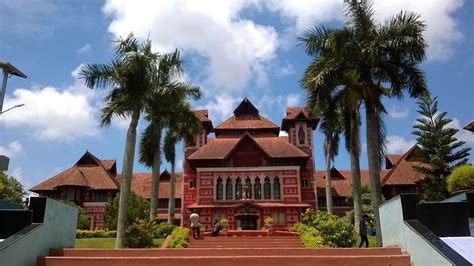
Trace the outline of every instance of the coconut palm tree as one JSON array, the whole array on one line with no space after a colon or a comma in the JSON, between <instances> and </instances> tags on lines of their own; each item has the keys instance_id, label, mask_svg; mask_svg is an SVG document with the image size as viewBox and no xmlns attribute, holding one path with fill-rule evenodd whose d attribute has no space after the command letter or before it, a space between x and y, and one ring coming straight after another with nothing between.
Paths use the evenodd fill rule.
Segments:
<instances>
[{"instance_id":1,"label":"coconut palm tree","mask_svg":"<svg viewBox=\"0 0 474 266\"><path fill-rule=\"evenodd\" d=\"M122 172L117 231L116 248L122 248L125 229L128 206L128 202L130 194L136 138L136 130L140 117L145 105L145 99L153 89L153 77L157 71L159 55L151 51L151 40L140 43L136 37L132 33L125 39L120 38L116 43L115 48L115 56L111 63L105 64L87 64L82 66L80 72L80 76L84 81L86 86L90 88L100 88L109 87L111 88L104 98L105 106L102 108L100 121L102 126L108 126L114 117L125 118L131 117L131 121L127 132Z\"/></svg>"},{"instance_id":2,"label":"coconut palm tree","mask_svg":"<svg viewBox=\"0 0 474 266\"><path fill-rule=\"evenodd\" d=\"M162 132L169 124L171 119L182 111L176 103L179 103L188 97L190 97L196 100L200 98L202 94L199 88L177 80L183 72L183 64L177 49L172 53L168 53L161 56L159 64L159 69L156 78L156 89L149 99L148 97L145 117L150 123L144 131L142 135L139 147L139 158L140 162L147 166L152 168L152 174L150 190L150 219L155 219L158 205L158 197L161 160L161 146Z\"/></svg>"},{"instance_id":3,"label":"coconut palm tree","mask_svg":"<svg viewBox=\"0 0 474 266\"><path fill-rule=\"evenodd\" d=\"M419 65L425 58L426 44L422 34L426 26L417 14L409 12L401 12L382 24L374 22L374 12L371 2L366 0L345 0L347 22L342 29L329 29L325 27L316 27L312 30L315 34L301 38L304 42L307 53L315 57L313 62L314 82L327 85L335 90L344 89L352 90L359 94L365 106L367 142L367 149L371 191L377 234L377 245L382 246L382 237L380 227L379 206L382 199L380 177L380 166L384 153L384 136L383 115L385 111L382 101L382 96L402 98L405 91L412 97L416 97L427 91L424 73L420 70ZM353 80L349 83L346 81L348 76Z\"/></svg>"},{"instance_id":4,"label":"coconut palm tree","mask_svg":"<svg viewBox=\"0 0 474 266\"><path fill-rule=\"evenodd\" d=\"M338 155L340 134L341 132L341 119L339 111L335 101L329 95L325 99L317 102L308 102L308 109L312 116L320 117L320 125L319 130L323 133L325 137L323 149L325 155L326 171L325 189L326 193L326 198L327 212L333 213L332 191L331 178L331 166L334 161L334 157Z\"/></svg>"},{"instance_id":5,"label":"coconut palm tree","mask_svg":"<svg viewBox=\"0 0 474 266\"><path fill-rule=\"evenodd\" d=\"M194 114L189 103L187 102L185 97L179 99L175 99L175 106L174 113L169 122L168 131L164 141L164 145L163 149L166 160L171 164L171 171L169 195L168 218L168 224L174 224L175 202L175 184L176 180L175 175L175 159L176 155L175 148L176 143L184 138L188 140L193 138L200 130L202 130L200 122Z\"/></svg>"}]
</instances>

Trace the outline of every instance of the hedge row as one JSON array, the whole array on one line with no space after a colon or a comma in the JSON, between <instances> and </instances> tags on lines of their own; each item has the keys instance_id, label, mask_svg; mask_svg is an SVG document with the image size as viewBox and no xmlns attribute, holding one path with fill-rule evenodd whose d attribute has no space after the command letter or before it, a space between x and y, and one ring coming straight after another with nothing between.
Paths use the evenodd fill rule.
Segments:
<instances>
[{"instance_id":1,"label":"hedge row","mask_svg":"<svg viewBox=\"0 0 474 266\"><path fill-rule=\"evenodd\" d=\"M76 230L76 237L77 239L82 238L115 238L117 232L114 230L115 231L96 230Z\"/></svg>"}]
</instances>

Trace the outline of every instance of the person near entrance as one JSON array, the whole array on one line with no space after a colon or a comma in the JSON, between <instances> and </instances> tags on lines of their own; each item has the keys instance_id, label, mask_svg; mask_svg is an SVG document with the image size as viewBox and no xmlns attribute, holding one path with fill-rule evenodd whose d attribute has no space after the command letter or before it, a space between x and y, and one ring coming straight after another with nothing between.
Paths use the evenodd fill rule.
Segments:
<instances>
[{"instance_id":1,"label":"person near entrance","mask_svg":"<svg viewBox=\"0 0 474 266\"><path fill-rule=\"evenodd\" d=\"M200 237L199 219L199 215L197 213L193 208L192 213L190 216L190 220L193 233L193 238L195 239L199 239Z\"/></svg>"},{"instance_id":2,"label":"person near entrance","mask_svg":"<svg viewBox=\"0 0 474 266\"><path fill-rule=\"evenodd\" d=\"M359 234L361 238L360 245L359 243L359 248L362 247L362 246L365 241L365 246L368 247L369 245L368 236L367 238L367 233L366 220L368 219L368 215L366 214L364 214L359 222Z\"/></svg>"},{"instance_id":3,"label":"person near entrance","mask_svg":"<svg viewBox=\"0 0 474 266\"><path fill-rule=\"evenodd\" d=\"M222 227L219 222L218 219L215 219L214 226L214 228L211 234L211 236L216 237L218 236L220 231L221 231Z\"/></svg>"}]
</instances>

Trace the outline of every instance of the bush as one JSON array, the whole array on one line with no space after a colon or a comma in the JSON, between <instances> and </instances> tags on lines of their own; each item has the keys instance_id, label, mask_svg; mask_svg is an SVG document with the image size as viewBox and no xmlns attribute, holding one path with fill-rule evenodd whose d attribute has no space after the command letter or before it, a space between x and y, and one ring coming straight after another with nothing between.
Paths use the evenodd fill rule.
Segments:
<instances>
[{"instance_id":1,"label":"bush","mask_svg":"<svg viewBox=\"0 0 474 266\"><path fill-rule=\"evenodd\" d=\"M320 211L316 212L312 210L307 210L302 217L302 224L315 228L323 239L324 246L335 247L352 247L356 241L354 237L354 233L352 224L348 222L343 218L339 218L338 216L329 214L329 213Z\"/></svg>"},{"instance_id":2,"label":"bush","mask_svg":"<svg viewBox=\"0 0 474 266\"><path fill-rule=\"evenodd\" d=\"M264 223L267 225L273 224L273 222L274 222L272 217L270 216L266 216L264 219Z\"/></svg>"},{"instance_id":3,"label":"bush","mask_svg":"<svg viewBox=\"0 0 474 266\"><path fill-rule=\"evenodd\" d=\"M474 188L474 166L470 165L464 165L462 166L456 167L448 177L448 191L451 193L456 191Z\"/></svg>"},{"instance_id":4,"label":"bush","mask_svg":"<svg viewBox=\"0 0 474 266\"><path fill-rule=\"evenodd\" d=\"M182 228L176 227L171 234L172 238L169 243L168 246L170 248L184 248L188 247L189 235L189 229L187 228Z\"/></svg>"},{"instance_id":5,"label":"bush","mask_svg":"<svg viewBox=\"0 0 474 266\"><path fill-rule=\"evenodd\" d=\"M224 227L227 227L229 223L228 220L229 219L223 218L222 218L219 223Z\"/></svg>"},{"instance_id":6,"label":"bush","mask_svg":"<svg viewBox=\"0 0 474 266\"><path fill-rule=\"evenodd\" d=\"M148 221L139 219L129 226L125 232L125 237L123 243L125 247L134 248L148 248L153 247L153 234L152 234L154 227L154 221Z\"/></svg>"},{"instance_id":7,"label":"bush","mask_svg":"<svg viewBox=\"0 0 474 266\"><path fill-rule=\"evenodd\" d=\"M323 243L323 238L321 237L319 232L314 228L310 226L302 224L303 223L295 223L290 227L290 231L294 232L298 232L300 235L300 240L304 247L309 248L315 248L324 246Z\"/></svg>"},{"instance_id":8,"label":"bush","mask_svg":"<svg viewBox=\"0 0 474 266\"><path fill-rule=\"evenodd\" d=\"M95 230L76 230L76 237L77 239L84 238L115 238L116 236L116 231Z\"/></svg>"},{"instance_id":9,"label":"bush","mask_svg":"<svg viewBox=\"0 0 474 266\"><path fill-rule=\"evenodd\" d=\"M154 225L153 236L155 238L165 238L166 236L171 234L172 232L176 227L175 225L163 222L157 225L156 224Z\"/></svg>"}]
</instances>

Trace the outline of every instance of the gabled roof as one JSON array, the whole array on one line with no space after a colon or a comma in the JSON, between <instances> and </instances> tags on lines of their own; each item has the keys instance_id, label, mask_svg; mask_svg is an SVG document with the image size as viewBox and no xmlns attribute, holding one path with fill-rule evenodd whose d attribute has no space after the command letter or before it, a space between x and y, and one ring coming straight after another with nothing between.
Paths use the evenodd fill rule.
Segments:
<instances>
[{"instance_id":1,"label":"gabled roof","mask_svg":"<svg viewBox=\"0 0 474 266\"><path fill-rule=\"evenodd\" d=\"M301 107L288 107L286 110L286 116L283 118L282 123L282 130L288 131L291 122L298 121L306 121L310 122L310 124L313 130L316 129L318 123L318 119L311 118L311 116L307 113L305 109Z\"/></svg>"},{"instance_id":2,"label":"gabled roof","mask_svg":"<svg viewBox=\"0 0 474 266\"><path fill-rule=\"evenodd\" d=\"M113 190L119 188L118 181L114 178L114 174L109 171L108 167L112 167L115 165L115 161L111 160L106 160L107 168L102 162L89 152L87 151L77 162L75 165L64 171L31 188L30 191L36 192L38 191L53 190L61 186L77 186L88 187L97 190Z\"/></svg>"},{"instance_id":3,"label":"gabled roof","mask_svg":"<svg viewBox=\"0 0 474 266\"><path fill-rule=\"evenodd\" d=\"M208 117L208 110L193 110L194 113L196 117L202 124L205 129L209 132L213 132L213 126L212 122Z\"/></svg>"},{"instance_id":4,"label":"gabled roof","mask_svg":"<svg viewBox=\"0 0 474 266\"><path fill-rule=\"evenodd\" d=\"M234 116L232 116L223 122L215 128L216 136L223 131L238 130L240 131L245 130L263 130L267 129L277 135L279 130L278 126L268 119L260 115L256 107L246 98L238 105L238 107L234 111Z\"/></svg>"},{"instance_id":5,"label":"gabled roof","mask_svg":"<svg viewBox=\"0 0 474 266\"><path fill-rule=\"evenodd\" d=\"M382 181L382 185L407 185L414 184L420 181L424 176L413 168L415 166L420 166L424 165L416 160L416 152L419 147L415 144L413 147L404 154L401 157L392 167L388 173Z\"/></svg>"},{"instance_id":6,"label":"gabled roof","mask_svg":"<svg viewBox=\"0 0 474 266\"><path fill-rule=\"evenodd\" d=\"M266 155L271 158L306 158L310 156L288 142L287 138L273 137L254 137L246 133L240 138L217 138L203 146L187 158L190 160L222 160L228 158L242 140L249 139L255 143L262 151Z\"/></svg>"},{"instance_id":7,"label":"gabled roof","mask_svg":"<svg viewBox=\"0 0 474 266\"><path fill-rule=\"evenodd\" d=\"M152 173L134 173L132 179L132 191L142 197L146 199L150 199L151 174ZM160 199L169 199L170 183L169 185L170 180L168 178L164 178L164 180L160 179L159 191L158 195ZM183 175L180 171L174 174L176 179L175 188L175 198L182 198ZM163 176L163 172L162 174L159 176Z\"/></svg>"}]
</instances>

